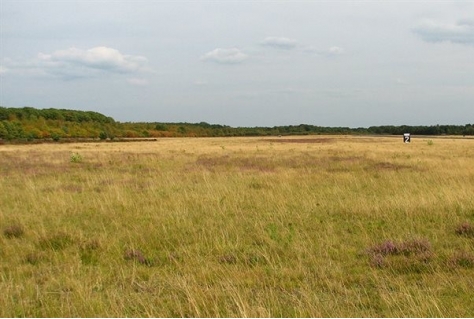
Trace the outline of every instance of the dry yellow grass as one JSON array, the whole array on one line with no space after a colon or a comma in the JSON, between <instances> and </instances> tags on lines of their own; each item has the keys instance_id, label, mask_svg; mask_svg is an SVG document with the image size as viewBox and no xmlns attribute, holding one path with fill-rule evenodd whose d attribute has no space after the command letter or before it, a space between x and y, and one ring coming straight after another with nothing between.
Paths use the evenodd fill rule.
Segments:
<instances>
[{"instance_id":1,"label":"dry yellow grass","mask_svg":"<svg viewBox=\"0 0 474 319\"><path fill-rule=\"evenodd\" d=\"M303 316L348 317L359 316L462 317L474 315L472 292L474 285L474 239L469 232L455 232L463 222L467 230L474 221L474 140L445 138L433 139L413 138L410 145L403 144L401 138L341 137L308 137L285 138L213 138L161 139L155 142L121 143L53 144L0 147L0 271L0 316L43 316L54 317L101 316L110 317L223 316L256 317Z\"/></svg>"}]
</instances>

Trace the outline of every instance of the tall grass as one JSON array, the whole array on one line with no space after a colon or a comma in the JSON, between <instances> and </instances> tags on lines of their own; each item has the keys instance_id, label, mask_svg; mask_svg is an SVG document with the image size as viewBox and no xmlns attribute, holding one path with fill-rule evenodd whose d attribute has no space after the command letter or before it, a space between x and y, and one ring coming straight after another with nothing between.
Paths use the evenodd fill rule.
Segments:
<instances>
[{"instance_id":1,"label":"tall grass","mask_svg":"<svg viewBox=\"0 0 474 319\"><path fill-rule=\"evenodd\" d=\"M469 230L474 222L474 139L438 139L431 145L415 137L409 146L394 138L325 137L278 139L244 138L166 139L155 142L96 144L1 146L0 154L0 316L68 317L87 316L118 317L185 317L189 316L212 317L307 317L383 317L464 317L474 315L472 292L474 285L474 242Z\"/></svg>"}]
</instances>

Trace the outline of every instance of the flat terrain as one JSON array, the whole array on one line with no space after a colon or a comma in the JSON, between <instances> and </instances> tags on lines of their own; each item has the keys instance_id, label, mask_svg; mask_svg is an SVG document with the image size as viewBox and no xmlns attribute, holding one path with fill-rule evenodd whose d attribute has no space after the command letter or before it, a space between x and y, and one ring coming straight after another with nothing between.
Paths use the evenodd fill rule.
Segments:
<instances>
[{"instance_id":1,"label":"flat terrain","mask_svg":"<svg viewBox=\"0 0 474 319\"><path fill-rule=\"evenodd\" d=\"M413 137L411 144L404 144L401 137L370 137L309 136L272 138L181 138L132 143L91 143L0 146L0 317L59 317L265 317L473 317L474 311L474 139Z\"/></svg>"}]
</instances>

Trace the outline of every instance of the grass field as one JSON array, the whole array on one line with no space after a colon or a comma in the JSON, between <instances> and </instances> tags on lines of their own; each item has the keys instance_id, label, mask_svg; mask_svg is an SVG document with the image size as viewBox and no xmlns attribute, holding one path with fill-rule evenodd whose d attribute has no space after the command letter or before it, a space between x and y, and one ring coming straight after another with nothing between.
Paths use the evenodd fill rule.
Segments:
<instances>
[{"instance_id":1,"label":"grass field","mask_svg":"<svg viewBox=\"0 0 474 319\"><path fill-rule=\"evenodd\" d=\"M0 317L58 317L282 317L473 317L474 311L474 139L434 138L413 138L411 144L404 144L401 137L307 137L240 138L201 138L163 139L154 142L21 145L1 145L0 151Z\"/></svg>"}]
</instances>

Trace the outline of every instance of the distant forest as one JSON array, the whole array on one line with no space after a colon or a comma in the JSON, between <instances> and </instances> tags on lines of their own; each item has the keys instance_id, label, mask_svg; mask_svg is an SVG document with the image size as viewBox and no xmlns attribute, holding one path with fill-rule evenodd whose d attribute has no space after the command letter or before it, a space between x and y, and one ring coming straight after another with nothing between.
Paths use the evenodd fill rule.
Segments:
<instances>
[{"instance_id":1,"label":"distant forest","mask_svg":"<svg viewBox=\"0 0 474 319\"><path fill-rule=\"evenodd\" d=\"M117 140L127 138L192 137L256 136L313 135L333 134L344 135L401 135L406 132L415 135L474 135L474 125L470 124L463 125L401 126L372 126L367 128L331 127L316 126L307 124L267 127L233 127L203 122L197 123L162 123L158 122L148 123L117 122L112 118L96 112L48 108L50 109L38 109L30 107L14 108L0 107L0 141L29 142L46 140L61 141L81 139Z\"/></svg>"}]
</instances>

